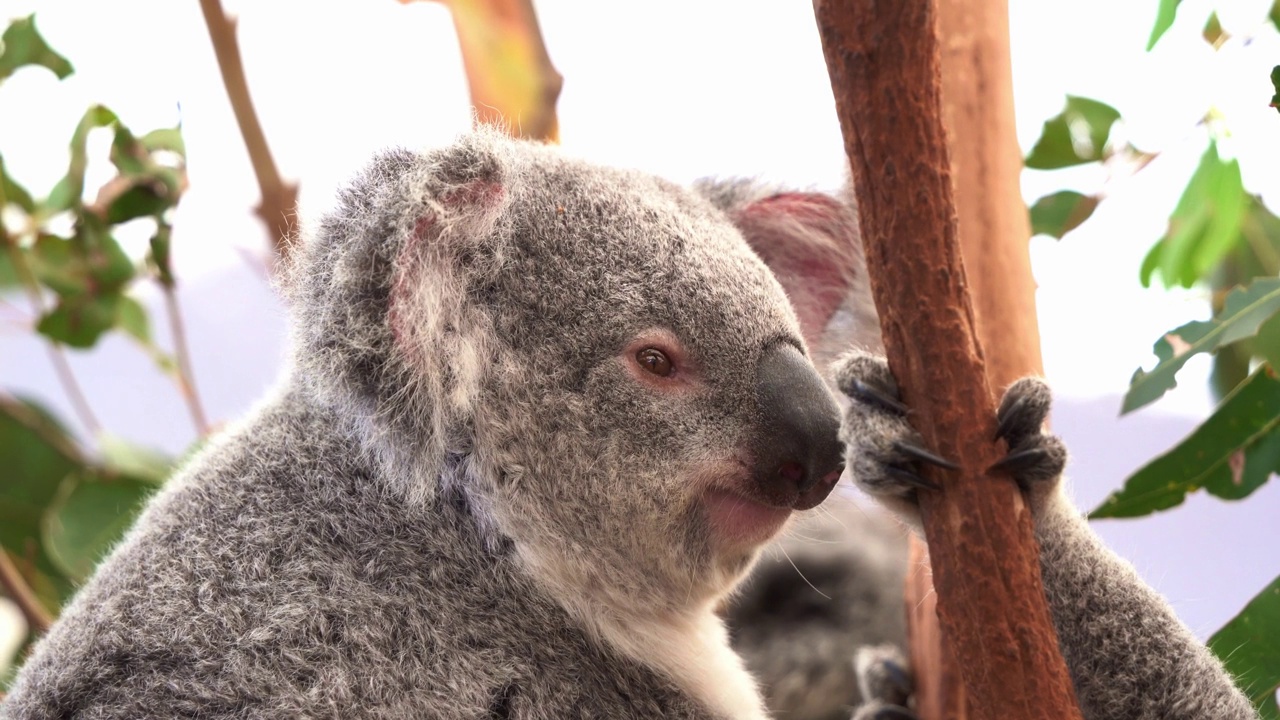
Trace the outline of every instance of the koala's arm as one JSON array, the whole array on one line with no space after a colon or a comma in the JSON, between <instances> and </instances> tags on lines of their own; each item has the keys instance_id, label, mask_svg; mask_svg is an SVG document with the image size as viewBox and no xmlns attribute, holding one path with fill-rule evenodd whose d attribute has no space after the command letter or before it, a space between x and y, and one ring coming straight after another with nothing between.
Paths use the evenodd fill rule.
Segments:
<instances>
[{"instance_id":1,"label":"koala's arm","mask_svg":"<svg viewBox=\"0 0 1280 720\"><path fill-rule=\"evenodd\" d=\"M1060 440L1042 431L1050 400L1047 386L1039 380L1025 379L1012 385L1001 404L999 425L1011 451L1006 467L1027 493L1041 550L1042 579L1059 639L1086 720L1254 720L1256 712L1214 656L1193 635L1159 595L1143 583L1131 566L1106 548L1059 487L1066 454ZM925 482L919 474L921 440L908 423L885 359L862 353L843 360L836 372L841 389L853 399L842 429L855 482L897 512L908 525L920 527L915 498Z\"/></svg>"}]
</instances>

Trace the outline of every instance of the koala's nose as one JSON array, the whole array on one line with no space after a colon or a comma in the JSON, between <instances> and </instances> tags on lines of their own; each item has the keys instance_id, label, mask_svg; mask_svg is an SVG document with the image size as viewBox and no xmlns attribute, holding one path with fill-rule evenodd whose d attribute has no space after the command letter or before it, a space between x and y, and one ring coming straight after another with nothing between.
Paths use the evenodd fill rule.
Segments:
<instances>
[{"instance_id":1,"label":"koala's nose","mask_svg":"<svg viewBox=\"0 0 1280 720\"><path fill-rule=\"evenodd\" d=\"M763 491L798 498L795 502L811 507L824 500L843 469L842 448L838 438L839 422L838 406L812 364L791 344L779 343L766 350L757 369L756 395L761 418L760 436L756 445L757 481Z\"/></svg>"}]
</instances>

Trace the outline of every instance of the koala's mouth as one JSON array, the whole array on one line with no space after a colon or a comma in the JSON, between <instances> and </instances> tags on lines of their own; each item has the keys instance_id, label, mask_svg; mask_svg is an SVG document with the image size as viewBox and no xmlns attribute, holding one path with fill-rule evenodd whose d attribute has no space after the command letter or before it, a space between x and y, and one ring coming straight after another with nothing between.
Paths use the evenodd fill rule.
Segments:
<instances>
[{"instance_id":1,"label":"koala's mouth","mask_svg":"<svg viewBox=\"0 0 1280 720\"><path fill-rule=\"evenodd\" d=\"M769 504L748 497L743 494L719 488L710 488L704 494L703 499L712 531L717 540L733 545L754 545L764 543L780 531L794 508Z\"/></svg>"}]
</instances>

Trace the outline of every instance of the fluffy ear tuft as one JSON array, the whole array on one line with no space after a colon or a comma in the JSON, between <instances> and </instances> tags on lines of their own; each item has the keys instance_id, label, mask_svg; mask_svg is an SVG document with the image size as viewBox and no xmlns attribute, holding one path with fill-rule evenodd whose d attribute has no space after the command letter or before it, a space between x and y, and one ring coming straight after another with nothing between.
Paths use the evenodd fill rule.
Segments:
<instances>
[{"instance_id":1,"label":"fluffy ear tuft","mask_svg":"<svg viewBox=\"0 0 1280 720\"><path fill-rule=\"evenodd\" d=\"M826 334L838 312L847 308L859 324L870 326L856 328L862 342L875 334L874 314L871 309L858 225L854 209L841 199L823 193L783 191L746 180L704 180L695 184L695 188L729 216L755 252L770 268L790 298L809 346L820 350ZM840 340L842 351L856 338L846 336Z\"/></svg>"}]
</instances>

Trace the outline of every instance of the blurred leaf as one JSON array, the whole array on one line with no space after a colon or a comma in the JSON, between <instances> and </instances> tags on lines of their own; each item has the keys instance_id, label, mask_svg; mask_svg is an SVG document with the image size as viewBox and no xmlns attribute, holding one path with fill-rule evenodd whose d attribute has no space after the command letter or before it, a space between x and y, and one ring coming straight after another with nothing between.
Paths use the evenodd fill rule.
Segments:
<instances>
[{"instance_id":1,"label":"blurred leaf","mask_svg":"<svg viewBox=\"0 0 1280 720\"><path fill-rule=\"evenodd\" d=\"M1025 160L1026 167L1036 169L1057 169L1102 160L1113 124L1120 118L1120 113L1110 106L1092 99L1068 95L1066 105L1062 112L1044 123L1041 135Z\"/></svg>"},{"instance_id":2,"label":"blurred leaf","mask_svg":"<svg viewBox=\"0 0 1280 720\"><path fill-rule=\"evenodd\" d=\"M156 450L135 444L115 435L106 433L98 437L98 446L105 465L110 471L123 475L132 477L155 486L161 485L174 470L174 459Z\"/></svg>"},{"instance_id":3,"label":"blurred leaf","mask_svg":"<svg viewBox=\"0 0 1280 720\"><path fill-rule=\"evenodd\" d=\"M29 214L35 211L35 203L27 190L11 178L7 171L2 157L0 157L0 210L12 202Z\"/></svg>"},{"instance_id":4,"label":"blurred leaf","mask_svg":"<svg viewBox=\"0 0 1280 720\"><path fill-rule=\"evenodd\" d=\"M52 504L46 511L42 521L42 539L51 558L68 577L78 583L88 578L97 564L119 540L133 523L146 499L154 489L154 484L124 475L109 477L92 474L77 474L65 480Z\"/></svg>"},{"instance_id":5,"label":"blurred leaf","mask_svg":"<svg viewBox=\"0 0 1280 720\"><path fill-rule=\"evenodd\" d=\"M81 205L84 188L84 174L88 164L86 144L89 133L96 128L111 126L119 121L117 116L104 106L96 105L88 109L77 126L70 143L71 157L67 173L55 186L43 206L48 215Z\"/></svg>"},{"instance_id":6,"label":"blurred leaf","mask_svg":"<svg viewBox=\"0 0 1280 720\"><path fill-rule=\"evenodd\" d=\"M1275 92L1270 102L1270 106L1280 111L1280 64L1273 67L1270 76L1271 81ZM1280 2L1277 6L1273 6L1272 22L1280 29L1280 23L1276 23L1275 14L1275 7L1280 7Z\"/></svg>"},{"instance_id":7,"label":"blurred leaf","mask_svg":"<svg viewBox=\"0 0 1280 720\"><path fill-rule=\"evenodd\" d=\"M136 299L126 296L121 298L117 316L120 328L144 345L150 346L152 342L149 319L146 310Z\"/></svg>"},{"instance_id":8,"label":"blurred leaf","mask_svg":"<svg viewBox=\"0 0 1280 720\"><path fill-rule=\"evenodd\" d=\"M29 65L41 66L50 70L61 80L73 73L72 65L62 56L51 49L36 28L34 16L27 17L13 20L0 38L0 80L7 78L18 68Z\"/></svg>"},{"instance_id":9,"label":"blurred leaf","mask_svg":"<svg viewBox=\"0 0 1280 720\"><path fill-rule=\"evenodd\" d=\"M1170 508L1182 503L1188 493L1204 488L1216 496L1226 499L1240 499L1260 487L1280 465L1280 385L1268 366L1262 366L1247 381L1226 397L1210 417L1174 448L1153 460L1128 478L1122 488L1111 495L1090 514L1090 518L1135 517Z\"/></svg>"},{"instance_id":10,"label":"blurred leaf","mask_svg":"<svg viewBox=\"0 0 1280 720\"><path fill-rule=\"evenodd\" d=\"M1159 0L1157 16L1146 50L1151 51L1164 33L1172 26L1180 0Z\"/></svg>"},{"instance_id":11,"label":"blurred leaf","mask_svg":"<svg viewBox=\"0 0 1280 720\"><path fill-rule=\"evenodd\" d=\"M1280 31L1280 0L1276 0L1273 4L1269 12L1268 17L1271 22L1276 29Z\"/></svg>"},{"instance_id":12,"label":"blurred leaf","mask_svg":"<svg viewBox=\"0 0 1280 720\"><path fill-rule=\"evenodd\" d=\"M123 125L117 124L109 158L120 173L100 189L92 209L112 223L121 223L135 218L152 216L159 218L170 208L175 206L186 186L184 167L172 167L158 163L146 143L139 140ZM165 130L150 134L157 143L181 146L181 138L176 130Z\"/></svg>"},{"instance_id":13,"label":"blurred leaf","mask_svg":"<svg viewBox=\"0 0 1280 720\"><path fill-rule=\"evenodd\" d=\"M1280 717L1280 710L1276 703L1276 692L1280 685L1280 577L1249 601L1243 610L1209 639L1208 646L1223 663L1225 667L1259 710L1264 720Z\"/></svg>"},{"instance_id":14,"label":"blurred leaf","mask_svg":"<svg viewBox=\"0 0 1280 720\"><path fill-rule=\"evenodd\" d=\"M96 295L84 294L61 298L56 306L44 314L37 323L37 331L47 337L75 348L89 348L95 344L101 335L117 325L119 321L122 295Z\"/></svg>"},{"instance_id":15,"label":"blurred leaf","mask_svg":"<svg viewBox=\"0 0 1280 720\"><path fill-rule=\"evenodd\" d=\"M1153 349L1160 362L1148 372L1140 368L1135 372L1123 401L1122 415L1157 400L1176 385L1176 374L1191 356L1203 352L1210 352L1220 347L1254 335L1262 323L1280 310L1280 278L1260 278L1248 286L1234 290L1227 295L1223 311L1210 321L1192 321L1170 332L1156 342Z\"/></svg>"},{"instance_id":16,"label":"blurred leaf","mask_svg":"<svg viewBox=\"0 0 1280 720\"><path fill-rule=\"evenodd\" d=\"M1255 340L1255 349L1258 355L1274 368L1280 367L1280 313L1264 321L1259 327Z\"/></svg>"},{"instance_id":17,"label":"blurred leaf","mask_svg":"<svg viewBox=\"0 0 1280 720\"><path fill-rule=\"evenodd\" d=\"M1155 244L1144 260L1141 271L1141 282L1148 287L1154 270L1159 269L1162 282L1167 288L1177 284L1189 288L1212 270L1241 238L1241 229L1250 204L1250 197L1244 190L1239 164L1237 160L1223 161L1218 154L1216 141L1211 141L1170 217L1166 235Z\"/></svg>"},{"instance_id":18,"label":"blurred leaf","mask_svg":"<svg viewBox=\"0 0 1280 720\"><path fill-rule=\"evenodd\" d=\"M1216 49L1224 42L1229 39L1229 35L1224 31L1221 25L1216 11L1211 13L1202 30L1202 38Z\"/></svg>"},{"instance_id":19,"label":"blurred leaf","mask_svg":"<svg viewBox=\"0 0 1280 720\"><path fill-rule=\"evenodd\" d=\"M1033 235L1044 234L1060 239L1067 233L1076 228L1091 216L1100 201L1096 196L1087 196L1074 191L1065 190L1039 198L1029 210Z\"/></svg>"},{"instance_id":20,"label":"blurred leaf","mask_svg":"<svg viewBox=\"0 0 1280 720\"><path fill-rule=\"evenodd\" d=\"M3 480L0 484L0 543L15 559L36 592L52 612L70 592L72 587L59 573L40 545L40 520L45 510L53 501L62 482L85 467L85 462L76 443L53 417L34 403L0 395L0 456L3 460Z\"/></svg>"},{"instance_id":21,"label":"blurred leaf","mask_svg":"<svg viewBox=\"0 0 1280 720\"><path fill-rule=\"evenodd\" d=\"M150 247L147 259L150 266L155 274L158 281L166 288L172 288L175 284L175 279L172 273L170 249L172 227L162 220L158 226L157 231L150 241Z\"/></svg>"},{"instance_id":22,"label":"blurred leaf","mask_svg":"<svg viewBox=\"0 0 1280 720\"><path fill-rule=\"evenodd\" d=\"M148 152L165 151L173 152L185 158L185 144L179 127L154 130L141 137L141 142Z\"/></svg>"}]
</instances>

